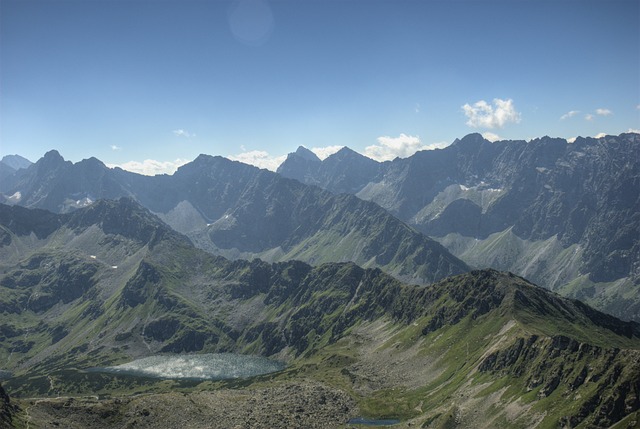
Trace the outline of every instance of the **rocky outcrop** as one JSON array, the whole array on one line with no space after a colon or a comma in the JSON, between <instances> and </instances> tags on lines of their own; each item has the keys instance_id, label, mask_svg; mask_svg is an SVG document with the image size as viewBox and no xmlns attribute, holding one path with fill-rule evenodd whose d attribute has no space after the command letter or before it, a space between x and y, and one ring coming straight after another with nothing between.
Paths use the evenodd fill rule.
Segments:
<instances>
[{"instance_id":1,"label":"rocky outcrop","mask_svg":"<svg viewBox=\"0 0 640 429\"><path fill-rule=\"evenodd\" d=\"M558 389L563 397L569 395L583 385L589 386L590 395L579 409L561 418L560 422L563 426L576 427L580 424L596 428L607 428L640 409L640 352L636 350L605 349L562 336L543 338L536 336L525 338L519 338L508 347L490 354L478 366L479 371L502 375L508 375L520 379L525 391L536 391L539 398L551 396Z\"/></svg>"},{"instance_id":2,"label":"rocky outcrop","mask_svg":"<svg viewBox=\"0 0 640 429\"><path fill-rule=\"evenodd\" d=\"M11 403L11 401L9 397L0 384L0 427L5 428L13 428L13 417L17 410L17 407Z\"/></svg>"},{"instance_id":3,"label":"rocky outcrop","mask_svg":"<svg viewBox=\"0 0 640 429\"><path fill-rule=\"evenodd\" d=\"M350 417L356 417L358 410L356 402L344 392L335 388L314 382L298 383L289 383L252 389L218 389L205 392L152 394L98 401L87 399L52 399L39 401L30 408L30 412L37 420L53 427L88 427L99 429L130 427L169 429L180 427L262 428L266 429L305 428L335 428L344 427Z\"/></svg>"}]
</instances>

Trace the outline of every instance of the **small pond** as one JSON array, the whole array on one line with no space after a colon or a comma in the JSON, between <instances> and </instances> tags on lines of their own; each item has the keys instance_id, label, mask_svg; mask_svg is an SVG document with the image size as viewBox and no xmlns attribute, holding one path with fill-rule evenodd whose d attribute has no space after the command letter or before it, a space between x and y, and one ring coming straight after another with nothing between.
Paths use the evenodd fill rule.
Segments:
<instances>
[{"instance_id":1,"label":"small pond","mask_svg":"<svg viewBox=\"0 0 640 429\"><path fill-rule=\"evenodd\" d=\"M356 425L373 426L389 426L399 424L401 420L395 419L368 419L359 417L349 420L348 424Z\"/></svg>"},{"instance_id":2,"label":"small pond","mask_svg":"<svg viewBox=\"0 0 640 429\"><path fill-rule=\"evenodd\" d=\"M191 379L214 380L245 378L279 371L285 368L285 363L263 357L225 353L218 354L201 354L163 355L151 356L116 366L95 368L91 371L170 379Z\"/></svg>"}]
</instances>

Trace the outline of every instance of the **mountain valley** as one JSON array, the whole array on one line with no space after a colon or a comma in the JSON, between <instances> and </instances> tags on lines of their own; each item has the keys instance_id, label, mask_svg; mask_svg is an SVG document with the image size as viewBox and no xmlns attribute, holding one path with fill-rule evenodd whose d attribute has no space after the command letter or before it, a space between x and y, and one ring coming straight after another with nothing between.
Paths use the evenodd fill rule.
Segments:
<instances>
[{"instance_id":1,"label":"mountain valley","mask_svg":"<svg viewBox=\"0 0 640 429\"><path fill-rule=\"evenodd\" d=\"M558 427L607 427L634 421L640 408L640 326L634 322L624 322L533 285L518 276L493 270L479 270L450 277L427 286L405 284L377 269L364 269L350 262L312 265L297 261L270 263L261 261L229 260L200 250L135 201L125 198L115 201L101 201L66 214L2 205L0 215L2 236L0 290L3 318L0 360L12 376L2 383L19 409L9 412L16 426L119 427L135 425L142 427L208 427L213 419L226 426L277 427L348 427L350 417L400 419L400 427ZM160 380L92 372L93 367L111 365L158 353L205 353L229 352L267 356L287 363L283 371L254 378L223 381Z\"/></svg>"},{"instance_id":2,"label":"mountain valley","mask_svg":"<svg viewBox=\"0 0 640 429\"><path fill-rule=\"evenodd\" d=\"M640 0L537 1L473 0L0 0L0 429L640 429Z\"/></svg>"},{"instance_id":3,"label":"mountain valley","mask_svg":"<svg viewBox=\"0 0 640 429\"><path fill-rule=\"evenodd\" d=\"M598 139L578 139L573 143L547 137L527 142L490 142L471 134L445 149L419 152L409 158L379 163L345 148L322 161L304 147L290 155L277 174L223 158L202 155L170 175L145 176L107 167L95 157L73 164L52 150L35 163L9 157L0 179L0 383L0 425L22 428L212 427L288 428L293 427L355 427L363 420L394 423L396 427L451 428L630 428L640 422L640 341L638 277L639 208L638 135L626 134ZM277 361L285 369L249 378L209 379L102 371L151 356L178 356L183 360L212 354L259 356Z\"/></svg>"}]
</instances>

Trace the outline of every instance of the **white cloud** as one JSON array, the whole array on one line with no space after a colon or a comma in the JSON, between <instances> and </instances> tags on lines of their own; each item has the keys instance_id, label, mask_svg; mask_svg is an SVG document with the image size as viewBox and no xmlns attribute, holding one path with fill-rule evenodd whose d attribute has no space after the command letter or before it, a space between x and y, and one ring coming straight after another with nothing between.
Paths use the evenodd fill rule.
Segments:
<instances>
[{"instance_id":1,"label":"white cloud","mask_svg":"<svg viewBox=\"0 0 640 429\"><path fill-rule=\"evenodd\" d=\"M323 160L329 156L337 152L345 146L341 146L335 145L334 146L320 147L315 147L310 149L313 153L317 155L321 160Z\"/></svg>"},{"instance_id":2,"label":"white cloud","mask_svg":"<svg viewBox=\"0 0 640 429\"><path fill-rule=\"evenodd\" d=\"M636 107L636 109L640 110L640 105L639 103Z\"/></svg>"},{"instance_id":3,"label":"white cloud","mask_svg":"<svg viewBox=\"0 0 640 429\"><path fill-rule=\"evenodd\" d=\"M191 133L183 129L176 129L178 130L173 130L173 134L178 137L182 137L189 138L196 137L196 134Z\"/></svg>"},{"instance_id":4,"label":"white cloud","mask_svg":"<svg viewBox=\"0 0 640 429\"><path fill-rule=\"evenodd\" d=\"M502 140L502 138L498 135L494 133L490 132L485 132L483 133L482 134L483 138L491 142Z\"/></svg>"},{"instance_id":5,"label":"white cloud","mask_svg":"<svg viewBox=\"0 0 640 429\"><path fill-rule=\"evenodd\" d=\"M592 114L586 114L585 116L585 120L590 121L592 121L594 119L594 115Z\"/></svg>"},{"instance_id":6,"label":"white cloud","mask_svg":"<svg viewBox=\"0 0 640 429\"><path fill-rule=\"evenodd\" d=\"M430 144L423 146L424 147L420 150L430 150L441 149L447 147L451 145L451 142L443 141L439 141L441 142L434 142Z\"/></svg>"},{"instance_id":7,"label":"white cloud","mask_svg":"<svg viewBox=\"0 0 640 429\"><path fill-rule=\"evenodd\" d=\"M445 142L439 142L428 145L423 145L418 136L411 136L401 133L399 137L382 136L377 138L378 144L366 147L364 153L368 157L378 161L386 161L395 159L397 157L404 158L408 157L421 150L429 150L447 147L451 143Z\"/></svg>"},{"instance_id":8,"label":"white cloud","mask_svg":"<svg viewBox=\"0 0 640 429\"><path fill-rule=\"evenodd\" d=\"M246 151L236 155L231 155L227 157L231 160L238 161L247 164L253 165L257 167L267 169L275 172L279 166L286 159L286 155L278 156L273 156L265 151L253 150L251 151Z\"/></svg>"},{"instance_id":9,"label":"white cloud","mask_svg":"<svg viewBox=\"0 0 640 429\"><path fill-rule=\"evenodd\" d=\"M118 151L122 149L122 148L116 145L110 145L111 150L114 151Z\"/></svg>"},{"instance_id":10,"label":"white cloud","mask_svg":"<svg viewBox=\"0 0 640 429\"><path fill-rule=\"evenodd\" d=\"M562 120L564 120L572 117L580 113L580 111L574 110L573 110L564 114L559 118Z\"/></svg>"},{"instance_id":11,"label":"white cloud","mask_svg":"<svg viewBox=\"0 0 640 429\"><path fill-rule=\"evenodd\" d=\"M596 114L602 116L609 116L613 114L613 113L611 110L602 108L598 108L597 110L596 108Z\"/></svg>"},{"instance_id":12,"label":"white cloud","mask_svg":"<svg viewBox=\"0 0 640 429\"><path fill-rule=\"evenodd\" d=\"M574 143L576 141L577 137L570 137L572 138L568 138L566 139L568 143Z\"/></svg>"},{"instance_id":13,"label":"white cloud","mask_svg":"<svg viewBox=\"0 0 640 429\"><path fill-rule=\"evenodd\" d=\"M593 137L598 138L602 138L606 136L608 134L604 133L601 133L603 132L597 134Z\"/></svg>"},{"instance_id":14,"label":"white cloud","mask_svg":"<svg viewBox=\"0 0 640 429\"><path fill-rule=\"evenodd\" d=\"M420 113L420 109L421 107L419 103L416 103L414 109L415 113Z\"/></svg>"},{"instance_id":15,"label":"white cloud","mask_svg":"<svg viewBox=\"0 0 640 429\"><path fill-rule=\"evenodd\" d=\"M468 104L463 105L462 109L469 120L465 123L469 126L475 128L480 127L492 129L495 128L502 128L508 123L518 123L521 119L520 113L516 111L512 99L504 100L495 98L492 105L483 100L478 101L472 105Z\"/></svg>"},{"instance_id":16,"label":"white cloud","mask_svg":"<svg viewBox=\"0 0 640 429\"><path fill-rule=\"evenodd\" d=\"M635 129L629 128L627 132L628 133L633 133L640 134L640 129Z\"/></svg>"},{"instance_id":17,"label":"white cloud","mask_svg":"<svg viewBox=\"0 0 640 429\"><path fill-rule=\"evenodd\" d=\"M189 162L188 160L182 159L177 159L174 161L162 161L147 159L141 162L137 161L131 161L121 164L106 164L110 168L118 167L131 172L151 176L161 174L172 174L181 166Z\"/></svg>"}]
</instances>

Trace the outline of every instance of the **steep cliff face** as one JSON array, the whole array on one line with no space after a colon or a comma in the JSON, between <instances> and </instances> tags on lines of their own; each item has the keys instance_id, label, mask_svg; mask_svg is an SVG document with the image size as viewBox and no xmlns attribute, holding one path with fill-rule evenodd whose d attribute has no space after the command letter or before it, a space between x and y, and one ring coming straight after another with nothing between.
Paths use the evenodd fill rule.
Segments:
<instances>
[{"instance_id":1,"label":"steep cliff face","mask_svg":"<svg viewBox=\"0 0 640 429\"><path fill-rule=\"evenodd\" d=\"M559 423L564 426L573 427L580 425L587 427L608 428L628 415L633 410L640 409L640 353L636 350L605 349L562 336L543 338L534 335L526 338L519 338L507 348L492 353L483 360L479 367L479 372L488 372L496 375L516 377L527 391L536 390L539 398L551 397L557 390L560 395L574 395L583 386L589 386L588 397L584 398L581 405L570 410L569 414L561 417Z\"/></svg>"},{"instance_id":2,"label":"steep cliff face","mask_svg":"<svg viewBox=\"0 0 640 429\"><path fill-rule=\"evenodd\" d=\"M11 402L10 398L4 390L1 384L0 387L0 427L5 428L13 428L13 416L17 410L15 406Z\"/></svg>"}]
</instances>

